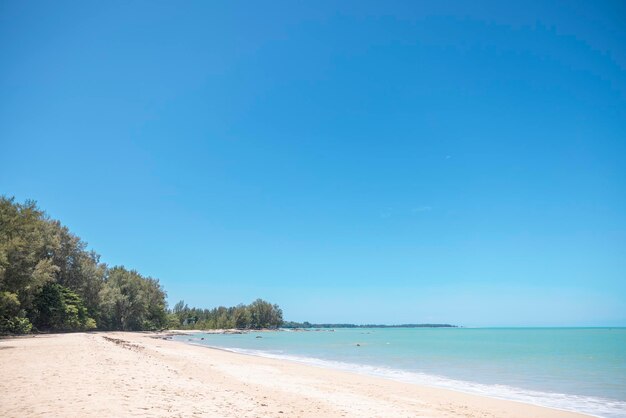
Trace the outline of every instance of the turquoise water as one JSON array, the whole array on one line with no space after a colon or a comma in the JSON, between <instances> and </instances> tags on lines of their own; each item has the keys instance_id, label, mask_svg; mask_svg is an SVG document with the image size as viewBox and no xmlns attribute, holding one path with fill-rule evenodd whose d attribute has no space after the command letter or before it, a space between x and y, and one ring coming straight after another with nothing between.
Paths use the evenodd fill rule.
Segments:
<instances>
[{"instance_id":1,"label":"turquoise water","mask_svg":"<svg viewBox=\"0 0 626 418\"><path fill-rule=\"evenodd\" d=\"M441 387L557 408L577 411L604 417L626 417L626 328L375 328L371 329L345 329L299 332L288 331L222 335L200 333L189 336L176 336L177 340L249 354L288 359L321 366L380 376L396 380Z\"/></svg>"}]
</instances>

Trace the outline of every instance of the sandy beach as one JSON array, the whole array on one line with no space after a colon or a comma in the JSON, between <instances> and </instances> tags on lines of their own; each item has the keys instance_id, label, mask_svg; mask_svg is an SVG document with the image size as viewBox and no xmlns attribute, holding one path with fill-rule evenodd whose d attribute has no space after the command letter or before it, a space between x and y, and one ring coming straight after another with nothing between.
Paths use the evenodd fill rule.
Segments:
<instances>
[{"instance_id":1,"label":"sandy beach","mask_svg":"<svg viewBox=\"0 0 626 418\"><path fill-rule=\"evenodd\" d=\"M249 356L159 339L150 333L99 332L31 336L0 339L0 390L0 417L132 416L289 417L351 416L361 417L573 417L582 415L519 403L392 381L379 378L315 367L292 362Z\"/></svg>"}]
</instances>

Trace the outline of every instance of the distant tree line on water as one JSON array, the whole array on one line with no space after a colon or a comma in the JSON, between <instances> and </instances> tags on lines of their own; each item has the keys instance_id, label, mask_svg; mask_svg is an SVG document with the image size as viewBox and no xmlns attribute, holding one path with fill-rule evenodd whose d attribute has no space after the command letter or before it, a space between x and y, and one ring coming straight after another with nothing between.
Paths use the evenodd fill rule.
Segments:
<instances>
[{"instance_id":1,"label":"distant tree line on water","mask_svg":"<svg viewBox=\"0 0 626 418\"><path fill-rule=\"evenodd\" d=\"M283 328L300 328L304 329L315 328L455 328L458 326L447 324L400 324L396 325L376 324L362 324L340 323L327 323L319 324L311 323L307 321L301 322L285 321L282 325Z\"/></svg>"},{"instance_id":2,"label":"distant tree line on water","mask_svg":"<svg viewBox=\"0 0 626 418\"><path fill-rule=\"evenodd\" d=\"M168 311L165 292L158 280L120 266L110 267L101 262L98 254L87 249L87 244L56 220L51 219L32 201L17 203L11 198L0 196L0 334L16 334L36 331L120 330L154 330L182 326L203 326L207 328L230 327L254 328L279 326L282 321L282 313L277 305L258 300L247 306L242 305L232 308L218 308L211 310L190 309L177 304L174 310Z\"/></svg>"}]
</instances>

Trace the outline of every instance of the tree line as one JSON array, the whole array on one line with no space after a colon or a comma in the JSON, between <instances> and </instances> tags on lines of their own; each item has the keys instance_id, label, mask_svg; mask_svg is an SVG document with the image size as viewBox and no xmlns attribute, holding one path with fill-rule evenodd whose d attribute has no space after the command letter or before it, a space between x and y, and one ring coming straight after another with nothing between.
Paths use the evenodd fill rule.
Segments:
<instances>
[{"instance_id":1,"label":"tree line","mask_svg":"<svg viewBox=\"0 0 626 418\"><path fill-rule=\"evenodd\" d=\"M306 321L302 322L286 321L282 323L281 327L286 328L300 328L304 329L313 328L456 328L456 325L446 324L433 324L427 323L419 324L421 323L411 324L363 324L341 323L323 323L319 324Z\"/></svg>"},{"instance_id":2,"label":"tree line","mask_svg":"<svg viewBox=\"0 0 626 418\"><path fill-rule=\"evenodd\" d=\"M276 328L282 325L283 322L282 311L278 305L267 302L261 299L258 299L248 305L241 304L234 307L225 307L221 306L213 309L208 309L190 308L182 301L178 302L174 307L170 315L170 327L174 328L193 329L249 329Z\"/></svg>"},{"instance_id":3,"label":"tree line","mask_svg":"<svg viewBox=\"0 0 626 418\"><path fill-rule=\"evenodd\" d=\"M0 196L0 334L16 334L34 331L121 330L155 330L169 327L244 328L274 327L282 324L282 312L278 306L261 300L231 308L220 307L211 310L189 309L184 303L176 305L173 310L167 310L166 293L158 280L121 266L109 267L100 261L100 256L87 248L87 244L59 222L50 218L32 201L18 203L12 198Z\"/></svg>"},{"instance_id":4,"label":"tree line","mask_svg":"<svg viewBox=\"0 0 626 418\"><path fill-rule=\"evenodd\" d=\"M0 333L25 333L32 330L47 331L68 331L97 329L112 330L136 330L157 329L165 326L167 318L165 292L157 280L122 267L109 268L101 262L98 254L87 249L87 244L56 220L50 219L32 200L21 204L3 195L0 199Z\"/></svg>"}]
</instances>

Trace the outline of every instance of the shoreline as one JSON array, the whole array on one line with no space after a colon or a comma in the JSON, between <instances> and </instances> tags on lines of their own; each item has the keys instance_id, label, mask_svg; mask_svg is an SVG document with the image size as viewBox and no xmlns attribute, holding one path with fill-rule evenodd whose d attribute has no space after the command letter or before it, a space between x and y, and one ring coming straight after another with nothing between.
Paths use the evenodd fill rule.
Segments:
<instances>
[{"instance_id":1,"label":"shoreline","mask_svg":"<svg viewBox=\"0 0 626 418\"><path fill-rule=\"evenodd\" d=\"M255 353L240 351L236 349L205 345L200 343L176 341L167 339L168 341L181 342L185 344L211 350L215 350L232 354L246 356L268 359L278 361L284 361L306 366L352 374L377 378L395 382L426 387L436 389L446 390L458 393L498 400L513 402L564 412L579 414L583 416L601 418L601 416L569 409L546 405L536 402L525 401L487 393L479 393L454 387L449 387L432 383L417 382L413 382L383 375L352 369L336 367L328 364L334 362L316 358L309 358L312 360L319 360L319 363L308 362L305 358L300 359L294 356L265 355L261 353ZM354 363L346 363L347 365L361 367L371 367ZM395 369L388 369L395 371L403 371ZM478 384L482 386L491 386L484 384ZM472 384L475 382L461 382ZM453 379L445 379L453 381Z\"/></svg>"},{"instance_id":2,"label":"shoreline","mask_svg":"<svg viewBox=\"0 0 626 418\"><path fill-rule=\"evenodd\" d=\"M70 334L48 334L25 339L0 339L0 365L5 376L0 385L4 397L0 398L0 414L7 417L30 416L41 414L57 416L127 416L131 415L154 416L274 416L355 416L508 417L537 417L558 418L590 416L578 413L440 388L396 381L374 376L304 364L293 361L250 355L164 339L169 333L94 332Z\"/></svg>"},{"instance_id":3,"label":"shoreline","mask_svg":"<svg viewBox=\"0 0 626 418\"><path fill-rule=\"evenodd\" d=\"M389 366L352 362L348 360L336 360L309 355L289 354L248 347L209 345L207 340L179 338L175 340L186 344L230 353L296 363L302 365L384 379L392 381L438 389L450 390L455 392L501 400L510 401L567 412L572 412L594 417L611 417L615 418L626 417L626 402L604 397L553 391L511 385L504 383L481 383L477 381L456 379L432 373L423 373ZM222 335L286 331L282 329L262 330L183 330L178 336L186 335L217 334Z\"/></svg>"}]
</instances>

